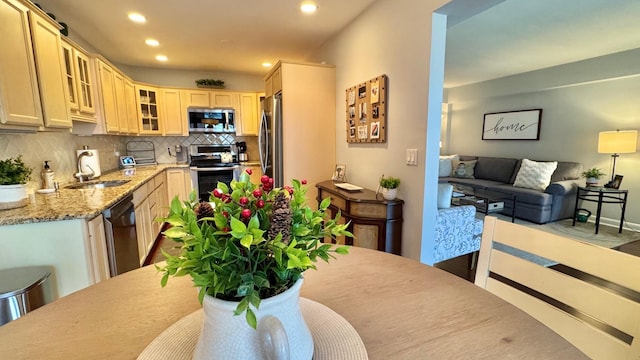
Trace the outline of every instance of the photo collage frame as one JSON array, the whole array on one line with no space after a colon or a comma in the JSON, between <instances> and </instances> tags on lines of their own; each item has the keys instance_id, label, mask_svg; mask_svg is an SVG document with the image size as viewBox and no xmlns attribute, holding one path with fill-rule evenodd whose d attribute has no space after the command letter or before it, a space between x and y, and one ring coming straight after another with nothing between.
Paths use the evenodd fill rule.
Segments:
<instances>
[{"instance_id":1,"label":"photo collage frame","mask_svg":"<svg viewBox=\"0 0 640 360\"><path fill-rule=\"evenodd\" d=\"M387 75L381 75L368 81L346 89L346 138L348 143L379 143L386 142L386 109L387 79Z\"/></svg>"}]
</instances>

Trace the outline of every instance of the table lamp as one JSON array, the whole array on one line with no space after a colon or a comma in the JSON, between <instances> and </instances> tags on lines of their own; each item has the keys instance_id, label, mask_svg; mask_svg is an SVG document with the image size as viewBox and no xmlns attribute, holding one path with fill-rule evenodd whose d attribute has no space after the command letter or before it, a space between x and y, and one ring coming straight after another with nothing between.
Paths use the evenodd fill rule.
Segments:
<instances>
[{"instance_id":1,"label":"table lamp","mask_svg":"<svg viewBox=\"0 0 640 360\"><path fill-rule=\"evenodd\" d=\"M637 149L637 144L638 130L626 130L622 131L618 130L616 131L604 131L599 133L598 146L598 153L607 153L612 154L613 162L613 167L611 175L611 181L613 181L615 174L616 159L622 153L635 153Z\"/></svg>"}]
</instances>

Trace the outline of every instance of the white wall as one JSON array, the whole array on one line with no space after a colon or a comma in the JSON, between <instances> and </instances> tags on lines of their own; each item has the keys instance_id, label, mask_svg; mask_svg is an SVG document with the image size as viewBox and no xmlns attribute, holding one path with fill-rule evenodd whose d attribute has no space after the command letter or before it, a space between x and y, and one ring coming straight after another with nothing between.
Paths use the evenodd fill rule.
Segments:
<instances>
[{"instance_id":1,"label":"white wall","mask_svg":"<svg viewBox=\"0 0 640 360\"><path fill-rule=\"evenodd\" d=\"M599 167L610 177L610 155L597 153L598 135L599 131L640 129L640 103L637 98L640 93L640 67L637 60L638 49L613 55L462 87L447 90L447 102L451 105L450 130L445 139L447 152L474 155L496 156L581 162L585 168ZM540 141L482 141L481 134L484 113L530 108L543 108ZM620 155L615 172L624 176L621 188L628 189L627 225L633 228L640 228L640 161L640 153ZM602 210L607 223L618 223L620 216L619 205L605 205ZM595 208L585 203L586 208Z\"/></svg>"},{"instance_id":2,"label":"white wall","mask_svg":"<svg viewBox=\"0 0 640 360\"><path fill-rule=\"evenodd\" d=\"M336 141L336 162L346 164L348 182L376 190L378 186L378 180L382 174L402 178L398 196L405 201L403 209L404 222L403 226L402 255L416 259L420 257L424 185L428 87L432 13L448 1L444 0L379 0L311 57L311 61L319 62L323 61L336 65ZM344 90L382 74L388 75L387 141L383 144L347 144ZM419 149L418 166L405 166L405 151L409 148Z\"/></svg>"}]
</instances>

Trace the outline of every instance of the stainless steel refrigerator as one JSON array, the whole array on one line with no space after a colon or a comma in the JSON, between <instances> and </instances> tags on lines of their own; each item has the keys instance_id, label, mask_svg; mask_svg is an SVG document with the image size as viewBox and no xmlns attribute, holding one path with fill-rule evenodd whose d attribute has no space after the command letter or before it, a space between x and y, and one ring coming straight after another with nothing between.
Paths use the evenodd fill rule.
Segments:
<instances>
[{"instance_id":1,"label":"stainless steel refrigerator","mask_svg":"<svg viewBox=\"0 0 640 360\"><path fill-rule=\"evenodd\" d=\"M260 162L263 174L274 178L274 187L279 187L283 186L283 141L282 106L282 94L280 93L264 99L262 103L262 113L258 138Z\"/></svg>"}]
</instances>

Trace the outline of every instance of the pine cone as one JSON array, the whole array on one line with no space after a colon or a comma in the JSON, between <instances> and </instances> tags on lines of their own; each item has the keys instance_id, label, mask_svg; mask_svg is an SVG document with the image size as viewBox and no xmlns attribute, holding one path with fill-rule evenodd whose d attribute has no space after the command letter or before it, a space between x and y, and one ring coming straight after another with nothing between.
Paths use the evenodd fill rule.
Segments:
<instances>
[{"instance_id":1,"label":"pine cone","mask_svg":"<svg viewBox=\"0 0 640 360\"><path fill-rule=\"evenodd\" d=\"M282 241L286 244L290 243L290 238L292 222L292 216L289 201L289 197L283 193L279 193L276 197L273 204L269 230L268 231L268 237L273 240L280 232L282 235Z\"/></svg>"},{"instance_id":2,"label":"pine cone","mask_svg":"<svg viewBox=\"0 0 640 360\"><path fill-rule=\"evenodd\" d=\"M198 220L199 220L205 217L213 217L214 215L214 211L212 206L207 202L202 201L194 207L194 213L195 213Z\"/></svg>"}]
</instances>

